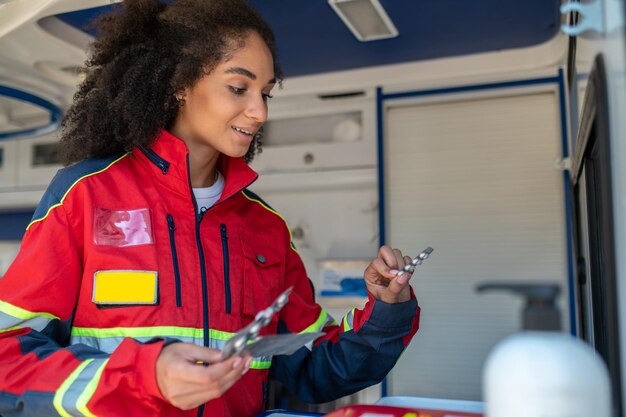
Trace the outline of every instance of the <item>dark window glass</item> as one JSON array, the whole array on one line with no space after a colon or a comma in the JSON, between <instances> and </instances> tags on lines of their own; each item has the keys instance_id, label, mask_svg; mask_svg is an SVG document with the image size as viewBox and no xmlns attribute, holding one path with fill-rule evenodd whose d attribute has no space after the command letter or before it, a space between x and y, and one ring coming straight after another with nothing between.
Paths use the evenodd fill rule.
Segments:
<instances>
[{"instance_id":1,"label":"dark window glass","mask_svg":"<svg viewBox=\"0 0 626 417\"><path fill-rule=\"evenodd\" d=\"M58 143L50 143L48 144L37 144L33 146L32 162L32 166L56 165L60 163L58 153Z\"/></svg>"},{"instance_id":2,"label":"dark window glass","mask_svg":"<svg viewBox=\"0 0 626 417\"><path fill-rule=\"evenodd\" d=\"M611 140L608 106L608 97L603 60L600 54L596 59L590 75L585 96L573 160L573 184L575 223L575 251L577 258L577 286L578 326L581 337L594 347L607 364L612 382L614 405L614 415L622 415L621 390L621 365L618 324L617 288L614 239L613 206L610 150Z\"/></svg>"}]
</instances>

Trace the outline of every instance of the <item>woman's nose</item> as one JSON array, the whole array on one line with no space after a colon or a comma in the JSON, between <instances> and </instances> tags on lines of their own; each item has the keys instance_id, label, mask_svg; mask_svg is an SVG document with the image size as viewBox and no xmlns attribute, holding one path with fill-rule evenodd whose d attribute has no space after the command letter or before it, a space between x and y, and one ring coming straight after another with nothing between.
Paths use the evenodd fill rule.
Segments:
<instances>
[{"instance_id":1,"label":"woman's nose","mask_svg":"<svg viewBox=\"0 0 626 417\"><path fill-rule=\"evenodd\" d=\"M266 102L262 96L257 97L259 98L255 98L250 101L246 110L246 116L255 121L259 123L264 123L267 119L268 111Z\"/></svg>"}]
</instances>

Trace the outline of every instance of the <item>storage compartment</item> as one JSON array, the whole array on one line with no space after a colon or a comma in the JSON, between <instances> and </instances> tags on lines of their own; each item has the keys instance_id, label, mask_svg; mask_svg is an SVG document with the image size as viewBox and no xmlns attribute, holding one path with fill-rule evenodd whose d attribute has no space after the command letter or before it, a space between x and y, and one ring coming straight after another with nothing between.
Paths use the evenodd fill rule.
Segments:
<instances>
[{"instance_id":1,"label":"storage compartment","mask_svg":"<svg viewBox=\"0 0 626 417\"><path fill-rule=\"evenodd\" d=\"M375 104L373 96L364 92L346 97L334 98L315 96L291 97L278 99L270 105L270 118L264 127L263 150L251 166L260 173L298 172L356 168L376 165L375 116Z\"/></svg>"}]
</instances>

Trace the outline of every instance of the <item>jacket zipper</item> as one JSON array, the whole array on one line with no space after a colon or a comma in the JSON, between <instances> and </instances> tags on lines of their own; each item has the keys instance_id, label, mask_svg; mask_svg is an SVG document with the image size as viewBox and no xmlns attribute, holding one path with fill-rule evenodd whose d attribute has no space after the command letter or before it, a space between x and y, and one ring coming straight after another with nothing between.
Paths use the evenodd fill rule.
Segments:
<instances>
[{"instance_id":1,"label":"jacket zipper","mask_svg":"<svg viewBox=\"0 0 626 417\"><path fill-rule=\"evenodd\" d=\"M194 208L195 228L196 241L199 258L201 278L202 298L203 310L202 308L203 320L203 344L206 348L210 346L209 321L208 294L208 290L206 274L205 261L204 253L201 242L200 229L200 224L204 213L198 213L197 201L193 192L189 163L189 154L187 154L186 159L188 179L189 188ZM198 417L202 416L205 407L204 404L199 407L197 415Z\"/></svg>"},{"instance_id":2,"label":"jacket zipper","mask_svg":"<svg viewBox=\"0 0 626 417\"><path fill-rule=\"evenodd\" d=\"M153 163L161 170L164 175L166 174L169 168L170 164L155 153L152 149L142 146L141 145L140 149L149 160Z\"/></svg>"},{"instance_id":3,"label":"jacket zipper","mask_svg":"<svg viewBox=\"0 0 626 417\"><path fill-rule=\"evenodd\" d=\"M200 223L202 219L202 214L197 214L197 204L192 192L194 207L196 211L196 240L199 256L201 277L203 309L203 345L207 347L210 346L209 321L208 294L208 289L206 275L204 251L202 247L200 235ZM198 409L198 417L203 415L204 410L204 404Z\"/></svg>"},{"instance_id":4,"label":"jacket zipper","mask_svg":"<svg viewBox=\"0 0 626 417\"><path fill-rule=\"evenodd\" d=\"M230 277L229 258L228 239L227 228L225 224L220 224L220 231L222 246L224 269L224 276L225 298L225 306L226 314L231 314L231 296Z\"/></svg>"},{"instance_id":5,"label":"jacket zipper","mask_svg":"<svg viewBox=\"0 0 626 417\"><path fill-rule=\"evenodd\" d=\"M179 264L176 247L175 234L176 229L173 216L171 214L167 214L167 218L169 233L171 250L173 261L173 267L175 279L176 299L176 303L177 307L182 307L181 282L180 277Z\"/></svg>"}]
</instances>

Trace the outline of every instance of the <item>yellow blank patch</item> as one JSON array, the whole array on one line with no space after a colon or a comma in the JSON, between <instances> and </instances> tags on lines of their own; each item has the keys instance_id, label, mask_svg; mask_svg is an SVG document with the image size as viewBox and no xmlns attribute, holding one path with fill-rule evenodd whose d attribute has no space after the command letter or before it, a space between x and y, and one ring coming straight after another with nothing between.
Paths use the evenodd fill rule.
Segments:
<instances>
[{"instance_id":1,"label":"yellow blank patch","mask_svg":"<svg viewBox=\"0 0 626 417\"><path fill-rule=\"evenodd\" d=\"M95 304L110 305L108 304L152 305L157 303L158 286L157 271L108 270L110 271L97 271L94 275L94 283L92 300Z\"/></svg>"}]
</instances>

